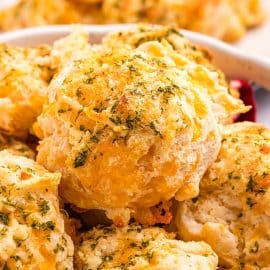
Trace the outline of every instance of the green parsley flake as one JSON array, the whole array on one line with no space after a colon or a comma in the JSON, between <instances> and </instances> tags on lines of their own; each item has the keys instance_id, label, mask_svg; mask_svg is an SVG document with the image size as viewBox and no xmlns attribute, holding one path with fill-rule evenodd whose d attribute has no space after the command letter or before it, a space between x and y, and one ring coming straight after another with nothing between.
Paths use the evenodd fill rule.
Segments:
<instances>
[{"instance_id":1,"label":"green parsley flake","mask_svg":"<svg viewBox=\"0 0 270 270\"><path fill-rule=\"evenodd\" d=\"M253 198L248 197L246 201L246 203L249 207L251 210L252 208L256 203L251 199Z\"/></svg>"},{"instance_id":2,"label":"green parsley flake","mask_svg":"<svg viewBox=\"0 0 270 270\"><path fill-rule=\"evenodd\" d=\"M65 250L64 247L57 243L56 247L53 251L55 252L53 253L63 252Z\"/></svg>"},{"instance_id":3,"label":"green parsley flake","mask_svg":"<svg viewBox=\"0 0 270 270\"><path fill-rule=\"evenodd\" d=\"M76 157L73 164L74 168L76 168L80 167L84 165L88 156L88 150L83 150L85 151L80 152Z\"/></svg>"},{"instance_id":4,"label":"green parsley flake","mask_svg":"<svg viewBox=\"0 0 270 270\"><path fill-rule=\"evenodd\" d=\"M162 138L162 134L160 132L156 127L154 123L155 122L151 122L149 125L149 126L153 131L155 135L159 135L160 137L161 138Z\"/></svg>"},{"instance_id":5,"label":"green parsley flake","mask_svg":"<svg viewBox=\"0 0 270 270\"><path fill-rule=\"evenodd\" d=\"M1 212L0 213L0 222L4 224L4 225L8 225L9 221L9 214Z\"/></svg>"},{"instance_id":6,"label":"green parsley flake","mask_svg":"<svg viewBox=\"0 0 270 270\"><path fill-rule=\"evenodd\" d=\"M249 251L251 252L249 253L257 253L259 249L259 244L256 240L254 244L252 247L251 247Z\"/></svg>"},{"instance_id":7,"label":"green parsley flake","mask_svg":"<svg viewBox=\"0 0 270 270\"><path fill-rule=\"evenodd\" d=\"M253 192L257 184L257 183L251 175L249 178L249 180L246 187L246 191L249 192Z\"/></svg>"},{"instance_id":8,"label":"green parsley flake","mask_svg":"<svg viewBox=\"0 0 270 270\"><path fill-rule=\"evenodd\" d=\"M46 215L47 213L50 209L48 202L49 201L47 201L43 199L41 199L38 205L39 207L40 213L41 211L42 216Z\"/></svg>"}]
</instances>

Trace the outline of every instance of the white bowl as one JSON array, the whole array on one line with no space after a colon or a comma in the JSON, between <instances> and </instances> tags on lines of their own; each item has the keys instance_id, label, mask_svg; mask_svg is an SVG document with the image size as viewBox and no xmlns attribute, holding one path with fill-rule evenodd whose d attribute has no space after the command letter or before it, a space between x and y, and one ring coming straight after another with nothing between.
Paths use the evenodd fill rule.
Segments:
<instances>
[{"instance_id":1,"label":"white bowl","mask_svg":"<svg viewBox=\"0 0 270 270\"><path fill-rule=\"evenodd\" d=\"M15 5L18 3L18 0L0 0L0 9L5 9Z\"/></svg>"},{"instance_id":2,"label":"white bowl","mask_svg":"<svg viewBox=\"0 0 270 270\"><path fill-rule=\"evenodd\" d=\"M235 79L233 78L251 80L264 87L270 89L270 58L248 54L236 48L216 39L200 34L184 30L180 32L191 41L208 49L213 56L214 63L230 78ZM54 41L70 33L73 27L69 24L64 26L48 26L31 28L0 34L0 43L7 43L22 46L34 46L42 44L50 44ZM95 43L99 43L103 36L112 31L123 30L135 27L131 24L116 25L88 25L82 26L90 33L90 42Z\"/></svg>"}]
</instances>

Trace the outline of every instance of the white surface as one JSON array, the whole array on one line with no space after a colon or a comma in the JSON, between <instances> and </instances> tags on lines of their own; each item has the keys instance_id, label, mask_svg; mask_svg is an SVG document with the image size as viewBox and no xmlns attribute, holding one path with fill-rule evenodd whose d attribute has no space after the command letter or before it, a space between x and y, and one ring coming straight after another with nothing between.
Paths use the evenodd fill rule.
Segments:
<instances>
[{"instance_id":1,"label":"white surface","mask_svg":"<svg viewBox=\"0 0 270 270\"><path fill-rule=\"evenodd\" d=\"M0 9L3 8L5 8L13 5L17 3L19 1L17 0L0 0Z\"/></svg>"}]
</instances>

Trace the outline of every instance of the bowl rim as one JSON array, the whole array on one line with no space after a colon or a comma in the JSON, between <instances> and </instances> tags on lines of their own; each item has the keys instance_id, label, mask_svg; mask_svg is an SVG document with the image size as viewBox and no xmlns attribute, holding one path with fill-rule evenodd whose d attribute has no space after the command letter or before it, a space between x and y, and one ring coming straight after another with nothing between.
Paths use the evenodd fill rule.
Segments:
<instances>
[{"instance_id":1,"label":"bowl rim","mask_svg":"<svg viewBox=\"0 0 270 270\"><path fill-rule=\"evenodd\" d=\"M229 77L233 79L237 79L252 80L269 89L270 89L270 79L268 74L270 74L270 58L251 54L217 39L198 33L186 30L179 30L187 39L194 43L211 51L215 64ZM0 33L0 43L6 43L15 45L18 43L24 43L26 44L32 40L36 40L35 44L40 40L49 39L54 40L69 34L74 28L78 26L76 23L71 25L59 25L41 26L22 29L4 33ZM138 25L136 24L119 24L97 25L79 25L91 35L101 37L109 32L118 31L123 31L134 28ZM154 27L158 27L157 25L153 25ZM45 44L42 42L38 44Z\"/></svg>"}]
</instances>

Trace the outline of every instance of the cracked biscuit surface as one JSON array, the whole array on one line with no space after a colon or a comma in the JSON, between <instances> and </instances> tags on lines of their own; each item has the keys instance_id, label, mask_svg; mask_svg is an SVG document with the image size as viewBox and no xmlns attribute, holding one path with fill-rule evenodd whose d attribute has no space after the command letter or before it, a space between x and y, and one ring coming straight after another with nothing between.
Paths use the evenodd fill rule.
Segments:
<instances>
[{"instance_id":1,"label":"cracked biscuit surface","mask_svg":"<svg viewBox=\"0 0 270 270\"><path fill-rule=\"evenodd\" d=\"M75 259L76 269L80 270L85 269L116 269L139 270L143 269L148 270L171 270L175 269L180 270L216 270L218 259L216 255L209 246L203 242L185 242L174 239L173 235L160 228L156 227L145 228L138 225L133 224L123 228L117 228L113 226L101 228L95 228L88 232L81 234L79 244L76 248L75 255Z\"/></svg>"},{"instance_id":2,"label":"cracked biscuit surface","mask_svg":"<svg viewBox=\"0 0 270 270\"><path fill-rule=\"evenodd\" d=\"M39 118L34 130L41 139L37 160L51 171L59 171L64 175L60 185L60 193L69 202L83 209L97 208L107 210L110 218L121 224L128 221L130 213L141 208L147 208L168 200L175 196L179 201L197 196L200 178L217 154L220 144L220 140L218 123L239 112L248 110L241 101L231 96L228 91L228 86L218 71L200 63L204 60L190 58L172 45L172 40L180 42L183 38L175 29L165 28L157 31L150 27L141 29L129 34L134 37L141 32L151 36L151 40L145 39L135 46L128 42L123 42L112 36L102 44L89 48L68 64L54 79L50 86L50 101ZM196 48L187 43L191 50L196 54ZM202 59L204 54L197 53Z\"/></svg>"},{"instance_id":3,"label":"cracked biscuit surface","mask_svg":"<svg viewBox=\"0 0 270 270\"><path fill-rule=\"evenodd\" d=\"M58 193L57 189L60 179L60 174L56 173L50 173L32 160L22 157L13 155L5 150L0 152L0 269L44 270L49 269L73 269L73 244L69 236L65 233L64 226L64 221L59 208Z\"/></svg>"},{"instance_id":4,"label":"cracked biscuit surface","mask_svg":"<svg viewBox=\"0 0 270 270\"><path fill-rule=\"evenodd\" d=\"M270 222L269 211L270 151L270 131L262 125L248 122L243 122L224 127L222 148L217 159L210 167L203 178L200 185L200 195L195 199L181 203L176 218L181 238L182 236L184 240L202 240L208 242L219 256L220 265L228 269L269 269L270 265L269 254L270 254L269 241L270 234L269 227Z\"/></svg>"}]
</instances>

